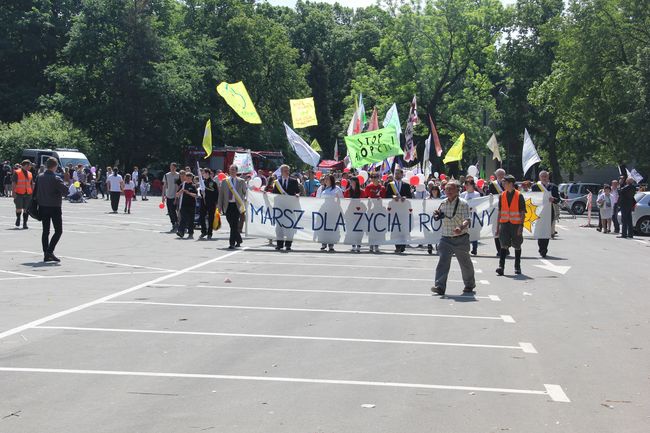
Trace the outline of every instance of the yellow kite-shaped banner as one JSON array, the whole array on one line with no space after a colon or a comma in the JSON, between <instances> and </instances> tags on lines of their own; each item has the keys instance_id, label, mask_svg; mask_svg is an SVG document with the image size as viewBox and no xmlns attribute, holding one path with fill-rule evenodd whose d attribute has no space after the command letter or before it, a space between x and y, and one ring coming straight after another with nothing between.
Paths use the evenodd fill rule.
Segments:
<instances>
[{"instance_id":1,"label":"yellow kite-shaped banner","mask_svg":"<svg viewBox=\"0 0 650 433\"><path fill-rule=\"evenodd\" d=\"M252 124L261 124L262 122L242 81L232 84L221 82L217 87L217 91L219 95L223 97L229 106L245 121Z\"/></svg>"},{"instance_id":2,"label":"yellow kite-shaped banner","mask_svg":"<svg viewBox=\"0 0 650 433\"><path fill-rule=\"evenodd\" d=\"M301 128L318 125L315 110L314 101L313 97L295 100L291 98L290 103L293 126L295 128Z\"/></svg>"}]
</instances>

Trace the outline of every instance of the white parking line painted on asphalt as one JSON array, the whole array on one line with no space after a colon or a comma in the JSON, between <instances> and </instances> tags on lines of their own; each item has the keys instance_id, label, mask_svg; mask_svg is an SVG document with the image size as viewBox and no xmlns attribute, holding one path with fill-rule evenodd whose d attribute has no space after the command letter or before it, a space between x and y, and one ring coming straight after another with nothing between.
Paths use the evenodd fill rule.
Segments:
<instances>
[{"instance_id":1,"label":"white parking line painted on asphalt","mask_svg":"<svg viewBox=\"0 0 650 433\"><path fill-rule=\"evenodd\" d=\"M37 275L19 272L3 270L0 270L0 273L5 273L14 275L18 275L30 277L35 278L39 278L42 276Z\"/></svg>"},{"instance_id":2,"label":"white parking line painted on asphalt","mask_svg":"<svg viewBox=\"0 0 650 433\"><path fill-rule=\"evenodd\" d=\"M207 260L183 269L159 277L131 287L74 307L52 314L0 333L0 339L22 332L27 329L31 328L85 309L93 306L127 294L148 286L152 284L156 284L175 277L180 276L190 271L212 263L229 257L240 252L245 251L245 248L230 253ZM152 273L155 271L149 271Z\"/></svg>"},{"instance_id":3,"label":"white parking line painted on asphalt","mask_svg":"<svg viewBox=\"0 0 650 433\"><path fill-rule=\"evenodd\" d=\"M521 350L525 353L538 354L530 343L520 343L516 346L508 345L496 345L465 343L434 342L428 341L398 340L371 339L353 338L327 337L320 337L287 335L259 334L207 332L154 330L140 329L108 328L79 327L59 326L38 326L31 329L65 330L93 332L124 333L145 334L179 335L247 338L270 339L301 340L345 342L374 343L383 344L412 345L437 346L463 347L472 348L506 349Z\"/></svg>"},{"instance_id":4,"label":"white parking line painted on asphalt","mask_svg":"<svg viewBox=\"0 0 650 433\"><path fill-rule=\"evenodd\" d=\"M297 383L320 384L399 388L450 390L469 392L484 392L549 396L553 401L562 402L571 402L559 385L544 384L545 390L537 390L470 386L463 386L428 384L370 381L339 380L262 376L253 376L206 374L178 373L131 371L97 370L64 369L46 368L34 368L0 367L0 372L45 373L58 374L99 375L114 376L155 377L198 379L233 380Z\"/></svg>"},{"instance_id":5,"label":"white parking line painted on asphalt","mask_svg":"<svg viewBox=\"0 0 650 433\"><path fill-rule=\"evenodd\" d=\"M319 309L297 308L275 307L244 306L228 305L204 304L182 303L150 302L152 301L105 301L106 304L133 304L159 306L168 306L192 308L242 309L247 310L281 311L304 312L337 313L342 314L377 315L397 316L420 317L455 318L466 319L500 320L506 323L515 323L514 319L509 315L493 316L477 316L455 315L424 313L413 313L391 312L375 311L353 310Z\"/></svg>"},{"instance_id":6,"label":"white parking line painted on asphalt","mask_svg":"<svg viewBox=\"0 0 650 433\"><path fill-rule=\"evenodd\" d=\"M122 263L91 259L67 256L58 256L61 258L96 263L136 268L163 271L170 272L174 272L175 270L168 269L141 265ZM18 250L12 251L2 251L8 253L19 253L37 255L42 255L42 253L32 251Z\"/></svg>"},{"instance_id":7,"label":"white parking line painted on asphalt","mask_svg":"<svg viewBox=\"0 0 650 433\"><path fill-rule=\"evenodd\" d=\"M246 256L253 255L256 257L262 257L283 256L286 254L291 257L297 256L298 257L310 258L321 257L324 259L340 259L349 261L352 256L356 260L372 260L376 262L378 258L386 258L390 256L398 258L406 263L413 262L433 263L433 259L437 259L437 255L427 255L424 250L413 249L407 250L407 254L400 255L396 254L389 250L384 250L379 254L371 254L364 251L362 254L352 253L347 250L340 250L334 253L316 250L309 250L312 252L303 252L295 249L300 247L294 242L293 246L294 250L289 253L275 251L273 248L266 249L258 247L254 247L247 252ZM420 251L424 254L408 254L409 250L416 252ZM344 247L348 247L348 245L336 244L339 248ZM478 264L478 260L472 259L472 264ZM245 238L249 240L257 239L262 240L259 238Z\"/></svg>"},{"instance_id":8,"label":"white parking line painted on asphalt","mask_svg":"<svg viewBox=\"0 0 650 433\"><path fill-rule=\"evenodd\" d=\"M386 266L370 265L348 264L326 263L319 261L314 263L302 262L300 264L301 266L330 267L336 267L338 268L343 267L367 269L393 269L404 270L406 266ZM280 262L254 261L245 260L243 261L223 261L220 263L229 264L266 265L287 265L294 266L296 262ZM407 266L408 271L415 270L433 271L434 267L413 267ZM482 273L482 269L475 269L475 273ZM460 271L460 269L451 269L451 271Z\"/></svg>"},{"instance_id":9,"label":"white parking line painted on asphalt","mask_svg":"<svg viewBox=\"0 0 650 433\"><path fill-rule=\"evenodd\" d=\"M558 228L559 228L565 231L569 231L569 227L568 229L566 226L558 224L554 225Z\"/></svg>"},{"instance_id":10,"label":"white parking line painted on asphalt","mask_svg":"<svg viewBox=\"0 0 650 433\"><path fill-rule=\"evenodd\" d=\"M106 276L127 275L154 274L158 274L168 272L166 271L126 271L124 272L112 272L102 273L80 274L47 275L40 275L36 277L40 280L57 279L79 278L98 277ZM26 277L23 276L19 277L14 277L0 278L0 282L1 281L28 280L35 279L34 276Z\"/></svg>"},{"instance_id":11,"label":"white parking line painted on asphalt","mask_svg":"<svg viewBox=\"0 0 650 433\"><path fill-rule=\"evenodd\" d=\"M351 279L374 280L401 281L422 281L433 282L432 278L415 278L393 277L364 276L336 275L328 274L330 275L316 274L295 274L291 273L287 274L281 273L265 273L238 271L193 271L192 274L204 274L227 275L263 276L301 278L317 278L340 279ZM463 282L460 280L447 280L451 282Z\"/></svg>"},{"instance_id":12,"label":"white parking line painted on asphalt","mask_svg":"<svg viewBox=\"0 0 650 433\"><path fill-rule=\"evenodd\" d=\"M322 293L341 294L351 294L389 296L407 296L430 297L434 296L430 293L416 293L394 292L359 291L341 290L309 289L296 289L274 288L263 288L228 286L197 285L196 287L203 288L226 289L231 290L254 291L288 292ZM466 299L488 299L492 301L500 301L499 297L495 295L489 295L487 296L459 296L459 298ZM447 295L446 297L451 297Z\"/></svg>"}]
</instances>

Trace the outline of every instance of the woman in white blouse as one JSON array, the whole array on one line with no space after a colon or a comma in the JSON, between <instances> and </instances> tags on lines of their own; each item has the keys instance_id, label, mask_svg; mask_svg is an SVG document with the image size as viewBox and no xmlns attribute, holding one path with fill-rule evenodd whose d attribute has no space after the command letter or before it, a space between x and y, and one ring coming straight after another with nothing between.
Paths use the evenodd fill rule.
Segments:
<instances>
[{"instance_id":1,"label":"woman in white blouse","mask_svg":"<svg viewBox=\"0 0 650 433\"><path fill-rule=\"evenodd\" d=\"M334 175L329 175L324 177L324 181L318 189L316 195L317 198L325 198L329 197L334 198L343 198L344 196L343 190L338 186L336 185L336 181ZM331 252L334 252L334 245L322 243L321 246L321 251L327 249Z\"/></svg>"}]
</instances>

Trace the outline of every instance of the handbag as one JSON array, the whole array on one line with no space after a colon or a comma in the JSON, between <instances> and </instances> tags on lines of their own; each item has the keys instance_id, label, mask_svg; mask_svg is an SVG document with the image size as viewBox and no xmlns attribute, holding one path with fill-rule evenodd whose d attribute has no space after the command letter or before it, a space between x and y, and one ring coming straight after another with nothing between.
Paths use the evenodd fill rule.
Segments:
<instances>
[{"instance_id":1,"label":"handbag","mask_svg":"<svg viewBox=\"0 0 650 433\"><path fill-rule=\"evenodd\" d=\"M214 231L218 231L220 229L221 225L221 215L219 209L216 209L214 218L212 224L213 229Z\"/></svg>"},{"instance_id":2,"label":"handbag","mask_svg":"<svg viewBox=\"0 0 650 433\"><path fill-rule=\"evenodd\" d=\"M29 207L27 211L30 217L31 217L36 220L41 221L41 218L40 211L37 198L37 193L38 183L36 180L33 192L31 201Z\"/></svg>"}]
</instances>

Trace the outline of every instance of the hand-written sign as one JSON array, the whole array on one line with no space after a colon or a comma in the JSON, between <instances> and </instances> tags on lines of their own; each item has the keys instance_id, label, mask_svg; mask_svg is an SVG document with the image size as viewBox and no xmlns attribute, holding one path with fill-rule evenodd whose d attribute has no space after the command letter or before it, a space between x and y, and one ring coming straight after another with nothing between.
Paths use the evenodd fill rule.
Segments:
<instances>
[{"instance_id":1,"label":"hand-written sign","mask_svg":"<svg viewBox=\"0 0 650 433\"><path fill-rule=\"evenodd\" d=\"M391 156L399 155L403 155L403 151L400 147L395 128L393 126L345 137L345 141L350 159L353 167L357 168L369 164L382 161Z\"/></svg>"},{"instance_id":2,"label":"hand-written sign","mask_svg":"<svg viewBox=\"0 0 650 433\"><path fill-rule=\"evenodd\" d=\"M314 126L318 124L315 109L314 101L313 97L295 100L290 100L290 104L293 126L295 128L304 128L310 126Z\"/></svg>"}]
</instances>

